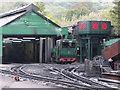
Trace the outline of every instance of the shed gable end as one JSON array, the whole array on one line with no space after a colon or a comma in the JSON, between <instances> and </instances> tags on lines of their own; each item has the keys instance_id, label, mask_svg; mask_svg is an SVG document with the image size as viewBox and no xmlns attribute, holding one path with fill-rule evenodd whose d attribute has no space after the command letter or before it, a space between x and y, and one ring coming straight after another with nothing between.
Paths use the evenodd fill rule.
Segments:
<instances>
[{"instance_id":1,"label":"shed gable end","mask_svg":"<svg viewBox=\"0 0 120 90\"><path fill-rule=\"evenodd\" d=\"M40 16L33 12L29 12L31 13L28 13L25 15L21 17L15 21L11 23L6 26L2 27L3 32L1 33L6 34L48 34L53 35L60 34L61 32L61 28L58 27L49 22Z\"/></svg>"}]
</instances>

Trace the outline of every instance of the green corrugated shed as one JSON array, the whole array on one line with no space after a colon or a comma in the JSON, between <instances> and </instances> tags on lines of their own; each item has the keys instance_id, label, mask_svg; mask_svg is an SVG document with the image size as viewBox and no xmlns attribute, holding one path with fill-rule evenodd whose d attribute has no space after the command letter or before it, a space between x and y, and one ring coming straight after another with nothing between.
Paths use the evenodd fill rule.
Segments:
<instances>
[{"instance_id":1,"label":"green corrugated shed","mask_svg":"<svg viewBox=\"0 0 120 90\"><path fill-rule=\"evenodd\" d=\"M115 43L120 40L120 38L115 38L117 39L111 39L110 41L106 41L105 44L105 46L109 46Z\"/></svg>"},{"instance_id":2,"label":"green corrugated shed","mask_svg":"<svg viewBox=\"0 0 120 90\"><path fill-rule=\"evenodd\" d=\"M2 35L13 35L11 36L16 35L47 35L45 36L52 35L67 35L68 33L68 32L67 28L62 28L62 27L58 25L54 22L46 17L42 15L39 8L33 4L31 4L26 6L25 6L19 9L0 15L0 27L2 27Z\"/></svg>"},{"instance_id":3,"label":"green corrugated shed","mask_svg":"<svg viewBox=\"0 0 120 90\"><path fill-rule=\"evenodd\" d=\"M68 29L60 26L58 25L54 22L43 15L41 14L40 9L41 8L39 8L33 4L28 4L30 5L25 6L9 12L3 13L5 14L0 14L0 61L3 61L1 60L3 55L2 46L2 38L7 37L36 37L38 38L43 37L52 37L54 38L59 37L63 35L64 35L66 39L67 35L68 35ZM47 40L46 41L47 43Z\"/></svg>"}]
</instances>

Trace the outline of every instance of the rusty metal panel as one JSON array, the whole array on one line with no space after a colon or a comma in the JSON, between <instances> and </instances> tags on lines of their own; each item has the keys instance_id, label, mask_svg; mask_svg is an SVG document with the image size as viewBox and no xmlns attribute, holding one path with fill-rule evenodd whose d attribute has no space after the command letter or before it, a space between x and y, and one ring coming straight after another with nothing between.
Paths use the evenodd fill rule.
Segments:
<instances>
[{"instance_id":1,"label":"rusty metal panel","mask_svg":"<svg viewBox=\"0 0 120 90\"><path fill-rule=\"evenodd\" d=\"M120 39L119 41L115 43L110 46L105 48L103 51L103 53L106 59L109 59L119 54L120 54Z\"/></svg>"}]
</instances>

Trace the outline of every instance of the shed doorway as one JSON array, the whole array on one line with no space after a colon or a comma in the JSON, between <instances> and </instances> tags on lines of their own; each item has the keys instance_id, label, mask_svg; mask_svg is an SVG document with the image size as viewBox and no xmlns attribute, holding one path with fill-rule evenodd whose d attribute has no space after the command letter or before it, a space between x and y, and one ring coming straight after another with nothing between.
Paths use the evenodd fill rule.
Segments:
<instances>
[{"instance_id":1,"label":"shed doorway","mask_svg":"<svg viewBox=\"0 0 120 90\"><path fill-rule=\"evenodd\" d=\"M11 38L6 37L8 38L4 38L3 41L3 56L2 63L46 63L51 62L52 58L51 60L51 48L53 48L53 39L48 37L44 37L36 38L33 37L29 38L27 36L26 40L23 36L23 38L17 38L15 41L14 38L9 37Z\"/></svg>"}]
</instances>

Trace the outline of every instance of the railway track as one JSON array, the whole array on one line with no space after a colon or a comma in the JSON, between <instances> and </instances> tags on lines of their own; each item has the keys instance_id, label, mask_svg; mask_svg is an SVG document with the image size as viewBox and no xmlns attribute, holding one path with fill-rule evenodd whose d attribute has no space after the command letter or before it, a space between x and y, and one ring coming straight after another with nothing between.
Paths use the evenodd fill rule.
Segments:
<instances>
[{"instance_id":1,"label":"railway track","mask_svg":"<svg viewBox=\"0 0 120 90\"><path fill-rule=\"evenodd\" d=\"M57 71L62 75L72 81L77 82L75 83L80 83L81 82L90 86L89 88L93 87L92 88L92 89L96 89L94 88L99 89L97 88L101 89L99 88L104 89L102 88L106 89L110 89L112 87L107 86L102 84L88 79L88 78L81 76L76 75L70 72L73 68L75 71L74 67L70 68L63 69L57 68L51 65L49 65L49 69L54 70L52 71ZM48 67L48 66L47 65L47 67ZM117 89L116 88L116 90L117 90Z\"/></svg>"},{"instance_id":2,"label":"railway track","mask_svg":"<svg viewBox=\"0 0 120 90\"><path fill-rule=\"evenodd\" d=\"M84 88L88 88L89 90L89 85L88 87L84 85L73 82L61 80L50 78L41 76L31 75L27 74L20 69L24 67L18 66L15 67L12 67L10 71L4 70L0 70L0 72L5 73L3 74L15 75L13 76L17 75L22 78L27 78L39 81L42 81L40 80L44 81L48 82L48 81L63 85L70 87L77 88L75 89L79 88L77 89L81 88L79 89Z\"/></svg>"},{"instance_id":3,"label":"railway track","mask_svg":"<svg viewBox=\"0 0 120 90\"><path fill-rule=\"evenodd\" d=\"M39 81L43 80L41 81L51 82L63 85L74 88L79 89L83 89L81 88L85 89L83 88L91 90L95 89L93 90L96 90L98 88L110 88L105 86L104 86L97 83L90 82L87 78L87 80L80 77L79 78L78 80L78 76L76 79L74 76L69 73L67 72L69 71L59 69L54 67L49 68L54 71L58 71L59 73L70 80L68 81L62 80L46 77L42 76L38 75L40 76L36 75L32 75L27 73L22 70L22 68L23 68L25 67L21 65L17 65L19 66L12 67L10 71L4 70L0 70L2 73L7 74L13 75L17 75L22 78L27 78ZM84 82L82 83L78 82L80 81Z\"/></svg>"}]
</instances>

